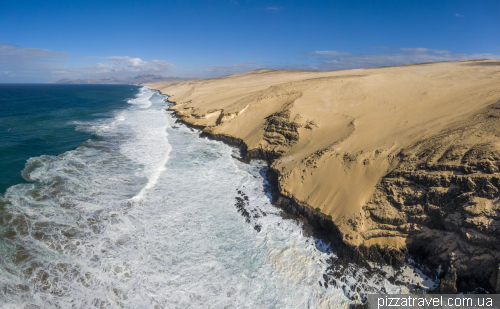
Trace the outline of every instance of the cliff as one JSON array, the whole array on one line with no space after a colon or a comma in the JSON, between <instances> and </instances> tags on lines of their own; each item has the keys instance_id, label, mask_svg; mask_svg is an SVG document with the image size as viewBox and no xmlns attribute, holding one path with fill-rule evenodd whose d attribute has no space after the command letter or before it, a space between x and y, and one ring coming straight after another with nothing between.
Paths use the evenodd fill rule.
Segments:
<instances>
[{"instance_id":1,"label":"cliff","mask_svg":"<svg viewBox=\"0 0 500 309\"><path fill-rule=\"evenodd\" d=\"M500 60L448 62L378 68L323 72L315 71L261 70L218 78L174 83L151 83L151 87L167 94L180 121L202 128L205 134L243 147L247 157L267 159L276 176L282 205L310 219L326 226L325 220L333 223L329 230L337 231L342 240L368 258L398 264L409 253L432 268L440 266L456 272L455 288L463 292L478 287L495 292L500 254L499 237L500 229Z\"/></svg>"}]
</instances>

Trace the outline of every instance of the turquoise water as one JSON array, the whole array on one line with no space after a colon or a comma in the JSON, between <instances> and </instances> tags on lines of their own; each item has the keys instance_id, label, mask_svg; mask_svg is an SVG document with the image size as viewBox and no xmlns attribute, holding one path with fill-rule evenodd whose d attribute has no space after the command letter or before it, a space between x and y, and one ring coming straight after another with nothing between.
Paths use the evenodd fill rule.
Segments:
<instances>
[{"instance_id":1,"label":"turquoise water","mask_svg":"<svg viewBox=\"0 0 500 309\"><path fill-rule=\"evenodd\" d=\"M6 104L2 107L2 144L10 153L10 163L1 163L12 172L3 171L8 188L0 198L0 308L340 308L348 306L354 296L383 291L396 294L402 290L384 277L366 276L366 271L350 264L338 284L325 285L325 275L335 258L328 245L303 234L300 222L283 219L266 194L268 185L263 177L266 166L261 162L243 163L236 159L238 151L219 142L200 138L200 132L175 123L175 119L166 110L165 97L145 87L125 86L77 86L23 85L19 86L2 86ZM407 276L405 281L422 284L422 278ZM24 176L20 182L12 174ZM241 215L243 208L249 218Z\"/></svg>"},{"instance_id":2,"label":"turquoise water","mask_svg":"<svg viewBox=\"0 0 500 309\"><path fill-rule=\"evenodd\" d=\"M77 147L89 138L93 138L92 133L74 129L83 123L113 117L116 111L128 107L127 100L135 95L139 88L138 86L124 85L52 85L0 84L0 194L4 193L7 188L15 184L25 182L21 175L24 165L29 158L41 155L57 155Z\"/></svg>"}]
</instances>

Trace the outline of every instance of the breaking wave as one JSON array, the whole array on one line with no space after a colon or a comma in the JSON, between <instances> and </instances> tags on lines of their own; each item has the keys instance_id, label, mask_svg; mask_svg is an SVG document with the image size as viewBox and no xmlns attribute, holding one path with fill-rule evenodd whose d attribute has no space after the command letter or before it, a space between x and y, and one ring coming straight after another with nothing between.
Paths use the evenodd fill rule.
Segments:
<instances>
[{"instance_id":1,"label":"breaking wave","mask_svg":"<svg viewBox=\"0 0 500 309\"><path fill-rule=\"evenodd\" d=\"M173 117L165 111L165 98L143 86L136 98L129 100L130 107L117 113L116 118L79 124L77 129L91 132L96 136L76 149L57 156L42 156L29 159L22 174L30 183L10 187L0 201L0 226L5 237L0 239L0 302L7 308L118 308L338 308L348 304L358 295L369 292L401 292L401 287L390 282L382 276L374 277L351 265L337 284L326 284L325 274L331 271L335 258L328 245L303 234L300 222L283 219L266 194L269 186L262 175L267 167L262 163L245 164L235 159L236 150L215 141L199 138L199 133L183 126L177 126ZM402 274L412 284L423 283L422 277Z\"/></svg>"}]
</instances>

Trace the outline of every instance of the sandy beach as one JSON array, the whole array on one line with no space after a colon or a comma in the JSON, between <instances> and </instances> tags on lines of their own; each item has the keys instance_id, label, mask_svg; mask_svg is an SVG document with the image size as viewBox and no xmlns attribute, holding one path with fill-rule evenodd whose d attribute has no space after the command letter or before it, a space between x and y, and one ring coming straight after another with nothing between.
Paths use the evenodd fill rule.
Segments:
<instances>
[{"instance_id":1,"label":"sandy beach","mask_svg":"<svg viewBox=\"0 0 500 309\"><path fill-rule=\"evenodd\" d=\"M497 272L500 255L498 238L500 231L498 192L500 188L500 62L496 60L478 61L459 61L352 70L323 71L260 70L217 78L183 82L163 82L147 84L166 95L176 104L171 107L181 121L202 128L205 134L234 144L243 143L248 157L266 159L277 176L280 196L304 208L302 215L311 220L313 216L333 221L345 242L372 260L384 260L397 265L408 253L432 268L441 265L447 270L442 281L442 291L455 290L470 281L470 287L485 279L484 289L498 290ZM452 277L454 268L458 276Z\"/></svg>"}]
</instances>

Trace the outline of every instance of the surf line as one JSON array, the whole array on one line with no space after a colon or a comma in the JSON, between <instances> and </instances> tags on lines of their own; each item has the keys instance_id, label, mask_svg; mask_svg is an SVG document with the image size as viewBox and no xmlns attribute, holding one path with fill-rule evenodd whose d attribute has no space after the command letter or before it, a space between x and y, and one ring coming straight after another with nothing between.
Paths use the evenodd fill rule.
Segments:
<instances>
[{"instance_id":1,"label":"surf line","mask_svg":"<svg viewBox=\"0 0 500 309\"><path fill-rule=\"evenodd\" d=\"M162 136L167 145L166 153L164 153L163 158L154 166L152 175L147 176L148 180L147 184L142 188L140 192L128 200L135 202L138 202L144 197L145 193L156 185L161 175L166 169L166 165L169 159L169 155L173 147L168 143L168 135L167 131L168 125L168 121L166 121L164 126L156 129L162 131ZM132 104L137 104L141 109L136 112L138 112L150 108L153 104L151 100L156 91L151 90L149 86L143 86L137 98L127 101ZM167 116L163 109L155 110L156 111L161 112L166 118ZM152 94L147 94L146 91L150 91ZM147 98L142 97L147 96ZM144 102L146 100L149 102Z\"/></svg>"}]
</instances>

